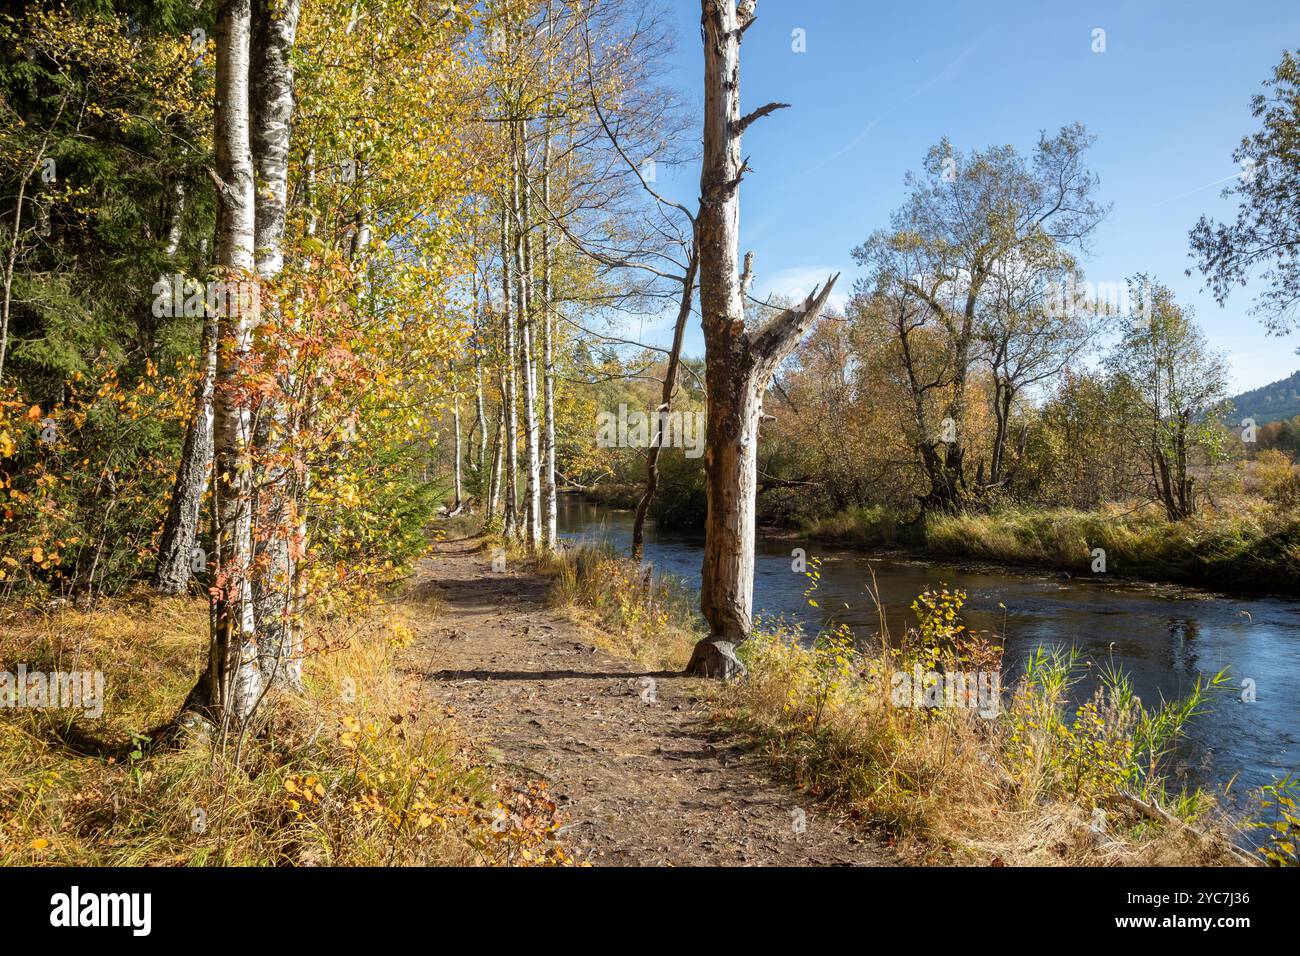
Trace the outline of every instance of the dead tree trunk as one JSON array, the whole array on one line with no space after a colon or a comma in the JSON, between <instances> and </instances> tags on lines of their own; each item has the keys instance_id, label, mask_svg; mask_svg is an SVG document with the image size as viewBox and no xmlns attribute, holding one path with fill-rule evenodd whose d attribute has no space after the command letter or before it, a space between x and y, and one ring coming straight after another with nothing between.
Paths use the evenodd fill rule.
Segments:
<instances>
[{"instance_id":1,"label":"dead tree trunk","mask_svg":"<svg viewBox=\"0 0 1300 956\"><path fill-rule=\"evenodd\" d=\"M725 679L743 672L734 650L749 634L752 623L753 561L758 429L764 394L777 367L790 353L827 300L837 275L803 302L768 319L759 329L745 328L743 293L752 277L739 272L739 184L748 167L741 160L741 137L749 124L784 104L768 104L743 117L740 112L739 55L741 36L754 20L755 0L702 0L705 84L700 213L698 219L700 298L706 353L706 486L708 511L700 604L711 633L696 646L686 672Z\"/></svg>"},{"instance_id":2,"label":"dead tree trunk","mask_svg":"<svg viewBox=\"0 0 1300 956\"><path fill-rule=\"evenodd\" d=\"M631 556L634 561L640 561L643 556L644 525L658 486L658 459L663 439L662 430L666 415L670 411L672 396L676 386L681 352L686 326L691 314L691 306L698 268L698 246L693 242L689 256L672 344L670 351L651 443L647 451L646 485L635 511L632 533Z\"/></svg>"}]
</instances>

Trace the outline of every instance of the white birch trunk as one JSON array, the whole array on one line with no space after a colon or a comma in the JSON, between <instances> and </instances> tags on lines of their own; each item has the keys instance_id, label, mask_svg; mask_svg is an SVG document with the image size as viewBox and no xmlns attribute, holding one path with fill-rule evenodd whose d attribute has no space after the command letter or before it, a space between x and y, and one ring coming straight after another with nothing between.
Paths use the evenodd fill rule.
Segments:
<instances>
[{"instance_id":1,"label":"white birch trunk","mask_svg":"<svg viewBox=\"0 0 1300 956\"><path fill-rule=\"evenodd\" d=\"M557 531L555 399L554 332L553 320L551 247L549 223L543 223L541 238L542 279L541 286L543 389L543 439L541 529L542 547L547 551L556 550L558 539ZM542 181L543 205L550 210L551 147L550 121L548 118L543 156Z\"/></svg>"},{"instance_id":2,"label":"white birch trunk","mask_svg":"<svg viewBox=\"0 0 1300 956\"><path fill-rule=\"evenodd\" d=\"M255 552L260 559L253 583L260 667L268 684L297 688L301 687L302 652L293 643L292 615L294 604L293 540L299 529L289 485L291 474L284 461L288 447L290 425L287 397L292 394L293 381L286 379L279 382L281 394L262 405L255 439L259 461L257 502L254 514ZM291 61L301 0L255 0L250 84L251 146L258 186L255 207L255 256L258 275L264 284L272 282L283 269L289 156L294 103L294 80ZM267 301L263 318L273 326L281 322L281 311L277 302Z\"/></svg>"},{"instance_id":3,"label":"white birch trunk","mask_svg":"<svg viewBox=\"0 0 1300 956\"><path fill-rule=\"evenodd\" d=\"M214 404L214 389L217 361L218 317L209 314L204 320L201 341L204 363L195 394L194 411L186 430L180 461L160 541L153 585L162 594L176 595L185 593L196 563L207 569L208 557L197 546L197 532L203 495L208 485L208 474L212 461Z\"/></svg>"},{"instance_id":4,"label":"white birch trunk","mask_svg":"<svg viewBox=\"0 0 1300 956\"><path fill-rule=\"evenodd\" d=\"M216 585L213 598L213 634L207 671L191 700L207 710L224 728L246 722L264 691L258 662L252 592L249 579L252 553L249 465L251 434L250 413L240 397L244 389L243 368L251 349L254 305L243 295L231 293L218 317L218 349L214 411L214 486L216 525ZM256 300L256 275L254 269L254 178L249 136L249 62L251 22L250 0L222 0L217 10L214 144L217 177L221 182L220 222L217 238L217 267L228 289L253 288L251 299Z\"/></svg>"},{"instance_id":5,"label":"white birch trunk","mask_svg":"<svg viewBox=\"0 0 1300 956\"><path fill-rule=\"evenodd\" d=\"M182 226L185 204L185 187L183 182L177 182L172 186L173 201L169 221L167 237L164 250L166 256L170 259L174 258L179 250L183 234Z\"/></svg>"},{"instance_id":6,"label":"white birch trunk","mask_svg":"<svg viewBox=\"0 0 1300 956\"><path fill-rule=\"evenodd\" d=\"M475 372L475 405L476 423L478 430L478 455L476 468L478 475L478 495L484 494L484 471L486 464L488 442L483 379L483 339L485 310L476 309L475 329L473 353Z\"/></svg>"},{"instance_id":7,"label":"white birch trunk","mask_svg":"<svg viewBox=\"0 0 1300 956\"><path fill-rule=\"evenodd\" d=\"M504 418L504 438L505 498L503 516L503 532L506 537L514 537L519 531L517 480L518 472L517 453L516 367L515 331L510 307L511 289L511 261L513 254L511 249L508 204L505 204L501 213L502 316L505 345L505 368L503 374Z\"/></svg>"},{"instance_id":8,"label":"white birch trunk","mask_svg":"<svg viewBox=\"0 0 1300 956\"><path fill-rule=\"evenodd\" d=\"M487 517L491 519L500 511L501 505L500 501L502 489L502 461L504 438L504 403L499 412L494 437L494 444L488 495ZM504 381L501 386L504 395Z\"/></svg>"},{"instance_id":9,"label":"white birch trunk","mask_svg":"<svg viewBox=\"0 0 1300 956\"><path fill-rule=\"evenodd\" d=\"M525 531L526 543L530 552L535 551L540 543L540 494L539 483L540 469L537 412L536 373L533 352L533 318L530 291L532 272L529 251L529 211L525 129L521 121L518 125L513 162L516 186L514 193L516 307L521 343L520 365L523 388L523 408L525 448L525 488L526 496Z\"/></svg>"},{"instance_id":10,"label":"white birch trunk","mask_svg":"<svg viewBox=\"0 0 1300 956\"><path fill-rule=\"evenodd\" d=\"M462 484L462 468L461 464L462 446L461 420L459 406L459 396L453 396L453 403L454 447L453 490L453 507L449 513L453 515L460 513L463 507Z\"/></svg>"}]
</instances>

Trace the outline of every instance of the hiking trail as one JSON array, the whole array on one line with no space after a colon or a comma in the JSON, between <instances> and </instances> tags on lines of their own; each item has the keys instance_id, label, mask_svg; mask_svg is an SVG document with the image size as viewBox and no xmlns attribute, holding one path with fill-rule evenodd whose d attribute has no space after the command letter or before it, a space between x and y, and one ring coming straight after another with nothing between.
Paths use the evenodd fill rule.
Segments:
<instances>
[{"instance_id":1,"label":"hiking trail","mask_svg":"<svg viewBox=\"0 0 1300 956\"><path fill-rule=\"evenodd\" d=\"M560 839L578 861L601 865L890 865L895 862L870 831L846 826L814 799L776 780L750 742L708 719L708 682L673 672L655 672L593 646L580 625L547 604L548 580L524 566L495 573L479 538L440 542L421 563L407 599L419 616L418 638L410 648L412 663L421 671L428 699L451 709L462 731L484 747L491 763L515 776L545 779L564 819ZM446 610L421 612L419 602L435 594Z\"/></svg>"}]
</instances>

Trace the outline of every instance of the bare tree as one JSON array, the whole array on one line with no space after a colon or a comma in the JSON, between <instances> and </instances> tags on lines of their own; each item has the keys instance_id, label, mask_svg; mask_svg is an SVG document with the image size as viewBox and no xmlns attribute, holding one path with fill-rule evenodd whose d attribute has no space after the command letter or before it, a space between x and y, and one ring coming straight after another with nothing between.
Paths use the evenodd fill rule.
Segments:
<instances>
[{"instance_id":1,"label":"bare tree","mask_svg":"<svg viewBox=\"0 0 1300 956\"><path fill-rule=\"evenodd\" d=\"M639 562L643 556L645 521L657 491L659 475L658 461L663 439L662 426L671 407L674 393L676 389L685 330L692 313L691 306L695 289L699 258L697 244L692 242L686 273L682 280L682 292L666 369L662 385L661 400L654 420L653 433L646 457L646 484L635 510L632 532L631 557Z\"/></svg>"},{"instance_id":2,"label":"bare tree","mask_svg":"<svg viewBox=\"0 0 1300 956\"><path fill-rule=\"evenodd\" d=\"M726 679L743 671L734 651L751 631L758 432L764 395L776 371L823 307L838 276L832 276L801 303L778 313L753 330L745 326L744 298L753 274L749 256L744 276L739 269L739 186L748 167L741 157L741 138L749 124L786 104L770 103L742 116L740 109L740 46L743 33L754 23L756 0L702 0L704 59L704 127L698 228L701 313L706 350L706 389L708 405L705 460L708 509L700 604L711 633L698 643L687 668L688 673Z\"/></svg>"}]
</instances>

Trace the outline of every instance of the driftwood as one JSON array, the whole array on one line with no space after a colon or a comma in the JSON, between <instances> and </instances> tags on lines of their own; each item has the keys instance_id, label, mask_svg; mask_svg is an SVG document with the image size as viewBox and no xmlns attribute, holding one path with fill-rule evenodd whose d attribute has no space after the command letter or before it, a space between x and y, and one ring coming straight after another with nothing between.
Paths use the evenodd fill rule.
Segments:
<instances>
[{"instance_id":1,"label":"driftwood","mask_svg":"<svg viewBox=\"0 0 1300 956\"><path fill-rule=\"evenodd\" d=\"M1145 801L1125 791L1118 791L1117 796L1120 802L1149 818L1155 820L1173 828L1189 831L1200 840L1211 840L1210 835L1171 814L1154 801ZM1232 856L1245 865L1258 866L1260 861L1231 844L1227 844L1227 849Z\"/></svg>"}]
</instances>

